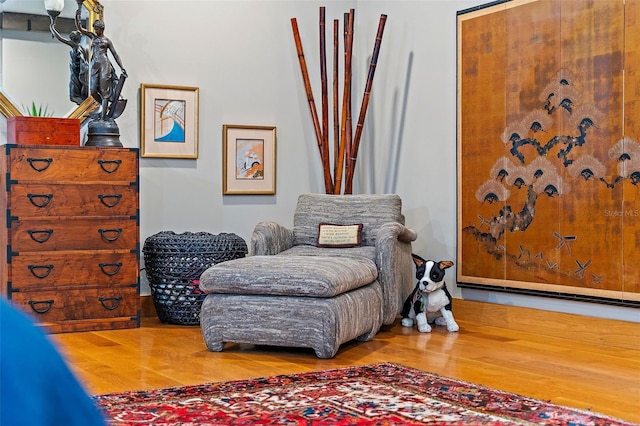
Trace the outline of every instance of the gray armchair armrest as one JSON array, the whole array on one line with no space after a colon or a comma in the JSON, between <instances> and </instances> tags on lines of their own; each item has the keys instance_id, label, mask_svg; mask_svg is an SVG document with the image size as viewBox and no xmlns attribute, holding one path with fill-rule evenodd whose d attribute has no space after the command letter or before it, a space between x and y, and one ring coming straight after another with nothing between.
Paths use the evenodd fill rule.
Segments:
<instances>
[{"instance_id":1,"label":"gray armchair armrest","mask_svg":"<svg viewBox=\"0 0 640 426\"><path fill-rule=\"evenodd\" d=\"M275 222L269 221L265 221L257 224L253 232L250 243L249 252L249 256L258 255L274 255L279 253L292 247L294 238L292 229L287 228Z\"/></svg>"},{"instance_id":2,"label":"gray armchair armrest","mask_svg":"<svg viewBox=\"0 0 640 426\"><path fill-rule=\"evenodd\" d=\"M397 222L383 224L378 230L376 240L376 261L379 271L378 280L383 287L384 308L383 324L388 325L393 323L400 312L405 299L413 289L414 264L411 256L412 252L412 242L417 239L417 232Z\"/></svg>"}]
</instances>

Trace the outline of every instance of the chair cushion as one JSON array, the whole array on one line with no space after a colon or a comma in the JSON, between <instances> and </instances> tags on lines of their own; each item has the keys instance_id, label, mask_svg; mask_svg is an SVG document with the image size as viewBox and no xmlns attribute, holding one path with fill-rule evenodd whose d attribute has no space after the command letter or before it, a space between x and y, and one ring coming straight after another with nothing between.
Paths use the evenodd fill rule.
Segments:
<instances>
[{"instance_id":1,"label":"chair cushion","mask_svg":"<svg viewBox=\"0 0 640 426\"><path fill-rule=\"evenodd\" d=\"M252 256L219 263L207 269L200 277L200 290L211 293L277 295L289 295L313 297L331 297L368 284L377 279L377 269L375 263L370 259L358 256L317 256L278 255L274 256Z\"/></svg>"},{"instance_id":2,"label":"chair cushion","mask_svg":"<svg viewBox=\"0 0 640 426\"><path fill-rule=\"evenodd\" d=\"M401 198L395 194L356 194L350 195L308 194L299 195L294 216L294 223L293 227L294 237L293 245L317 245L320 223L343 224L341 225L363 224L361 235L361 246L374 246L378 230L383 223L396 222L404 224L404 217L401 211L402 205Z\"/></svg>"}]
</instances>

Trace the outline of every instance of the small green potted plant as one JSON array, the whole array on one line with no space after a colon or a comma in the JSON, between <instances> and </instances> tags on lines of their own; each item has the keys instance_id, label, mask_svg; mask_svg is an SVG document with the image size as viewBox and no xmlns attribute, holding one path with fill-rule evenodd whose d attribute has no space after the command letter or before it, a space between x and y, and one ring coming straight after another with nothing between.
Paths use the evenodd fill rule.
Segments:
<instances>
[{"instance_id":1,"label":"small green potted plant","mask_svg":"<svg viewBox=\"0 0 640 426\"><path fill-rule=\"evenodd\" d=\"M24 115L31 117L53 117L53 112L48 110L48 106L44 105L44 110L42 105L38 106L33 101L31 106L25 107L23 104L23 110L27 113Z\"/></svg>"}]
</instances>

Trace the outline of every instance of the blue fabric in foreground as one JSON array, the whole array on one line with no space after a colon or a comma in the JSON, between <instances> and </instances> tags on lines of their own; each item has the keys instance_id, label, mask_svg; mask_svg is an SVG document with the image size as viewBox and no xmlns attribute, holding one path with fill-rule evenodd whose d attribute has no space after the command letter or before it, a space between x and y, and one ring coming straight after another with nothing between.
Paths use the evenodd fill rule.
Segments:
<instances>
[{"instance_id":1,"label":"blue fabric in foreground","mask_svg":"<svg viewBox=\"0 0 640 426\"><path fill-rule=\"evenodd\" d=\"M59 426L83 426L106 425L101 413L72 373L64 360L48 337L23 313L3 299L0 299L0 425Z\"/></svg>"}]
</instances>

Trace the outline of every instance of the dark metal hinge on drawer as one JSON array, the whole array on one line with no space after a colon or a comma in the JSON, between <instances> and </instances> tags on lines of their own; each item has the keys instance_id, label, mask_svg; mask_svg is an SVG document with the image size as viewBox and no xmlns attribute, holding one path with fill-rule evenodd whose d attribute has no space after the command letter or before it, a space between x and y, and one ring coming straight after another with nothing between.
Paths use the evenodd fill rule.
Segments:
<instances>
[{"instance_id":1,"label":"dark metal hinge on drawer","mask_svg":"<svg viewBox=\"0 0 640 426\"><path fill-rule=\"evenodd\" d=\"M130 250L130 253L135 253L136 255L138 260L140 260L140 243L138 242L136 242L136 246L135 248Z\"/></svg>"},{"instance_id":2,"label":"dark metal hinge on drawer","mask_svg":"<svg viewBox=\"0 0 640 426\"><path fill-rule=\"evenodd\" d=\"M136 188L136 192L139 192L139 186L140 188L139 182L139 178L137 177L135 181L131 181L130 184L130 186L132 186Z\"/></svg>"},{"instance_id":3,"label":"dark metal hinge on drawer","mask_svg":"<svg viewBox=\"0 0 640 426\"><path fill-rule=\"evenodd\" d=\"M6 192L11 192L11 185L14 185L20 183L16 180L13 180L12 181L10 172L7 172L5 177L6 183Z\"/></svg>"},{"instance_id":4,"label":"dark metal hinge on drawer","mask_svg":"<svg viewBox=\"0 0 640 426\"><path fill-rule=\"evenodd\" d=\"M12 297L11 297L13 293L17 293L21 291L19 289L15 289L12 287L12 283L13 282L9 281L7 283L7 296L10 301Z\"/></svg>"},{"instance_id":5,"label":"dark metal hinge on drawer","mask_svg":"<svg viewBox=\"0 0 640 426\"><path fill-rule=\"evenodd\" d=\"M13 252L11 249L11 245L7 245L7 263L10 264L11 264L12 260L12 257L17 256L20 254L17 252Z\"/></svg>"},{"instance_id":6,"label":"dark metal hinge on drawer","mask_svg":"<svg viewBox=\"0 0 640 426\"><path fill-rule=\"evenodd\" d=\"M6 225L8 228L12 226L11 225L12 221L17 220L18 220L18 218L17 216L13 216L11 215L11 211L12 210L8 209L6 211Z\"/></svg>"}]
</instances>

